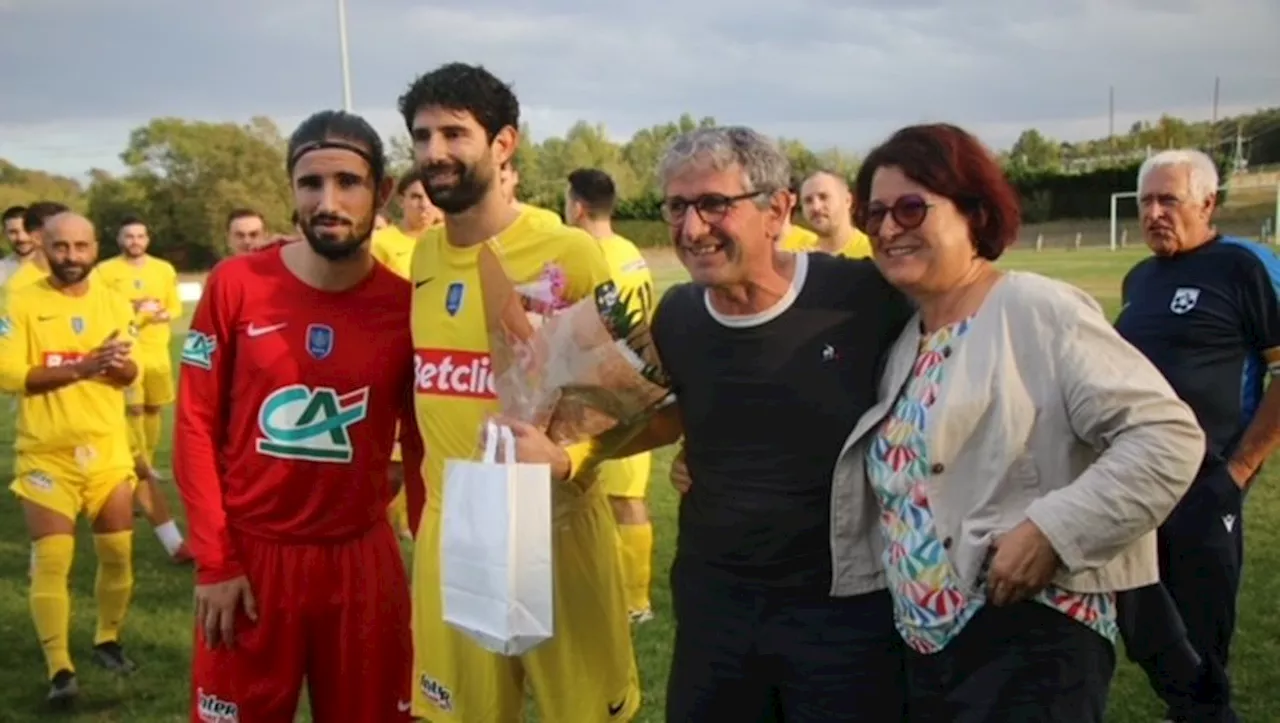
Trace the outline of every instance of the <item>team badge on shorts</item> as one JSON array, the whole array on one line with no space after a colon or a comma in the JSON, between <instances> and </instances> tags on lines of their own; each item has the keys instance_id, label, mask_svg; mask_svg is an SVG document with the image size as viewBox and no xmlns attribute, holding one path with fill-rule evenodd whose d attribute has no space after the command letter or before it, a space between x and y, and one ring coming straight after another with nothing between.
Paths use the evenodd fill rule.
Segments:
<instances>
[{"instance_id":1,"label":"team badge on shorts","mask_svg":"<svg viewBox=\"0 0 1280 723\"><path fill-rule=\"evenodd\" d=\"M334 332L331 327L323 324L310 324L306 330L306 345L308 353L317 360L322 360L326 358L332 353L334 346Z\"/></svg>"},{"instance_id":2,"label":"team badge on shorts","mask_svg":"<svg viewBox=\"0 0 1280 723\"><path fill-rule=\"evenodd\" d=\"M84 321L82 317L78 316L74 316L70 319L72 331L77 335L83 333L84 329Z\"/></svg>"},{"instance_id":3,"label":"team badge on shorts","mask_svg":"<svg viewBox=\"0 0 1280 723\"><path fill-rule=\"evenodd\" d=\"M445 308L451 317L456 315L461 306L465 289L463 282L452 282L447 289L445 299Z\"/></svg>"},{"instance_id":4,"label":"team badge on shorts","mask_svg":"<svg viewBox=\"0 0 1280 723\"><path fill-rule=\"evenodd\" d=\"M1192 310L1196 305L1201 292L1200 288L1186 287L1180 287L1176 289L1170 304L1170 310L1177 315L1185 314Z\"/></svg>"}]
</instances>

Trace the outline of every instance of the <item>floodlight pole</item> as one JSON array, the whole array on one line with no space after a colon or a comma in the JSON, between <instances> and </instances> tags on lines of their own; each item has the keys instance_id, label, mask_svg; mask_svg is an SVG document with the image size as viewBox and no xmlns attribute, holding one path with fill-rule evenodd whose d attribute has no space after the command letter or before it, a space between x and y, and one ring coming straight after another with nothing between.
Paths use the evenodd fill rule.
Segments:
<instances>
[{"instance_id":1,"label":"floodlight pole","mask_svg":"<svg viewBox=\"0 0 1280 723\"><path fill-rule=\"evenodd\" d=\"M342 84L343 88L343 107L347 112L351 112L353 108L348 45L348 38L346 16L346 0L337 0L338 23L341 59Z\"/></svg>"}]
</instances>

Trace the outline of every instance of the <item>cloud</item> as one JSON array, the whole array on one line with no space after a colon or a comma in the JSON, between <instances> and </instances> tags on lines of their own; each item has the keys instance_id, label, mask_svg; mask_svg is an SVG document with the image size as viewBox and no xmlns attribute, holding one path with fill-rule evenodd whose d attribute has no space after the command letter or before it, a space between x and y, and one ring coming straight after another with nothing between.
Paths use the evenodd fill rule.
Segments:
<instances>
[{"instance_id":1,"label":"cloud","mask_svg":"<svg viewBox=\"0 0 1280 723\"><path fill-rule=\"evenodd\" d=\"M1280 23L1280 5L1271 0L1165 0L976 0L966 3L920 0L809 0L753 5L727 0L654 0L643 4L498 0L349 0L348 20L355 105L388 133L401 130L394 102L415 75L452 60L482 63L514 85L536 137L562 133L577 118L603 123L618 137L685 112L753 126L818 145L863 150L901 125L922 120L949 120L969 127L995 146L1006 146L1027 126L1072 140L1106 134L1109 87L1115 87L1117 129L1168 112L1208 118L1215 75L1222 78L1222 109L1248 109L1280 99L1280 53L1271 36ZM9 32L0 52L0 78L0 155L23 163L79 172L91 165L113 165L127 129L160 114L219 120L270 114L285 127L313 110L342 104L336 5L305 0L221 0L216 3L177 3L160 0L0 0L0 16Z\"/></svg>"}]
</instances>

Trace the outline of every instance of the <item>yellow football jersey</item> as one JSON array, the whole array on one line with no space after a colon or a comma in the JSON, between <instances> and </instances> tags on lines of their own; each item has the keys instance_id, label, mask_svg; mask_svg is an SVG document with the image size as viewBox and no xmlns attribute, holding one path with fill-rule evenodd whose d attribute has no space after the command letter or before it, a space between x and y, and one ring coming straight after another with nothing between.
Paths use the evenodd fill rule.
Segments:
<instances>
[{"instance_id":1,"label":"yellow football jersey","mask_svg":"<svg viewBox=\"0 0 1280 723\"><path fill-rule=\"evenodd\" d=\"M819 237L811 231L793 225L789 232L784 236L779 245L780 249L795 253L819 251ZM837 255L850 258L869 258L872 254L869 238L862 232L854 227L851 237Z\"/></svg>"},{"instance_id":2,"label":"yellow football jersey","mask_svg":"<svg viewBox=\"0 0 1280 723\"><path fill-rule=\"evenodd\" d=\"M16 289L22 288L40 281L44 279L48 276L49 272L42 269L29 259L21 262L7 282L7 289L11 292Z\"/></svg>"},{"instance_id":3,"label":"yellow football jersey","mask_svg":"<svg viewBox=\"0 0 1280 723\"><path fill-rule=\"evenodd\" d=\"M548 209L530 204L519 203L521 215L530 219L533 227L540 228L551 228L558 227L563 225L560 215Z\"/></svg>"},{"instance_id":4,"label":"yellow football jersey","mask_svg":"<svg viewBox=\"0 0 1280 723\"><path fill-rule=\"evenodd\" d=\"M654 286L651 273L644 257L636 246L626 238L616 235L598 240L608 268L622 298L630 298L632 308L638 308L643 312L646 322L651 320L654 307Z\"/></svg>"},{"instance_id":5,"label":"yellow football jersey","mask_svg":"<svg viewBox=\"0 0 1280 723\"><path fill-rule=\"evenodd\" d=\"M57 366L75 362L99 346L114 332L123 338L137 339L131 303L102 283L91 283L84 296L70 296L53 287L46 279L12 291L7 315L0 321L0 390L20 395L15 448L19 454L58 453L109 440L128 450L128 432L123 421L125 390L102 381L82 380L46 394L26 395L26 378L32 368Z\"/></svg>"},{"instance_id":6,"label":"yellow football jersey","mask_svg":"<svg viewBox=\"0 0 1280 723\"><path fill-rule=\"evenodd\" d=\"M161 357L167 359L170 353L171 323L182 316L183 308L178 288L177 273L172 264L149 255L143 257L142 264L134 265L122 255L99 263L95 269L98 278L131 303L135 310L135 320L139 327L138 343L140 354L147 358ZM169 321L153 321L159 312L168 313Z\"/></svg>"},{"instance_id":7,"label":"yellow football jersey","mask_svg":"<svg viewBox=\"0 0 1280 723\"><path fill-rule=\"evenodd\" d=\"M617 235L598 240L621 298L626 299L630 310L640 309L646 322L651 322L654 308L654 286L651 273L643 255L632 242ZM609 494L618 497L644 497L651 470L651 452L645 452L630 457L605 461L599 467L599 482Z\"/></svg>"},{"instance_id":8,"label":"yellow football jersey","mask_svg":"<svg viewBox=\"0 0 1280 723\"><path fill-rule=\"evenodd\" d=\"M414 250L418 239L407 234L397 226L390 225L375 232L370 240L370 251L372 256L402 277L408 279Z\"/></svg>"},{"instance_id":9,"label":"yellow football jersey","mask_svg":"<svg viewBox=\"0 0 1280 723\"><path fill-rule=\"evenodd\" d=\"M472 459L484 420L499 409L491 369L490 351L477 262L480 245L463 248L449 245L443 225L429 230L414 251L411 278L415 286L412 309L412 335L415 348L415 404L417 421L427 452L423 470L428 508L439 511L446 459ZM583 231L560 224L553 228L540 227L530 214L523 214L489 242L514 284L541 283L560 304L570 304L595 293L597 287L610 281L609 271L597 242Z\"/></svg>"}]
</instances>

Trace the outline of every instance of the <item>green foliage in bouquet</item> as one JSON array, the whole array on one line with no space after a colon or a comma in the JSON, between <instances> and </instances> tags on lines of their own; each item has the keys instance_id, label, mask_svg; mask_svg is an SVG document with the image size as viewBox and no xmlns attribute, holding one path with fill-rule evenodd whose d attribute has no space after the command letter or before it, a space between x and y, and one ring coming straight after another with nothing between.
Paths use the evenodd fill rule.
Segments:
<instances>
[{"instance_id":1,"label":"green foliage in bouquet","mask_svg":"<svg viewBox=\"0 0 1280 723\"><path fill-rule=\"evenodd\" d=\"M651 383L666 388L670 388L670 381L661 365L652 338L647 320L647 304L643 296L647 289L638 288L621 293L612 281L597 286L595 294L595 302L598 314L613 339L623 341L642 363L639 373Z\"/></svg>"}]
</instances>

